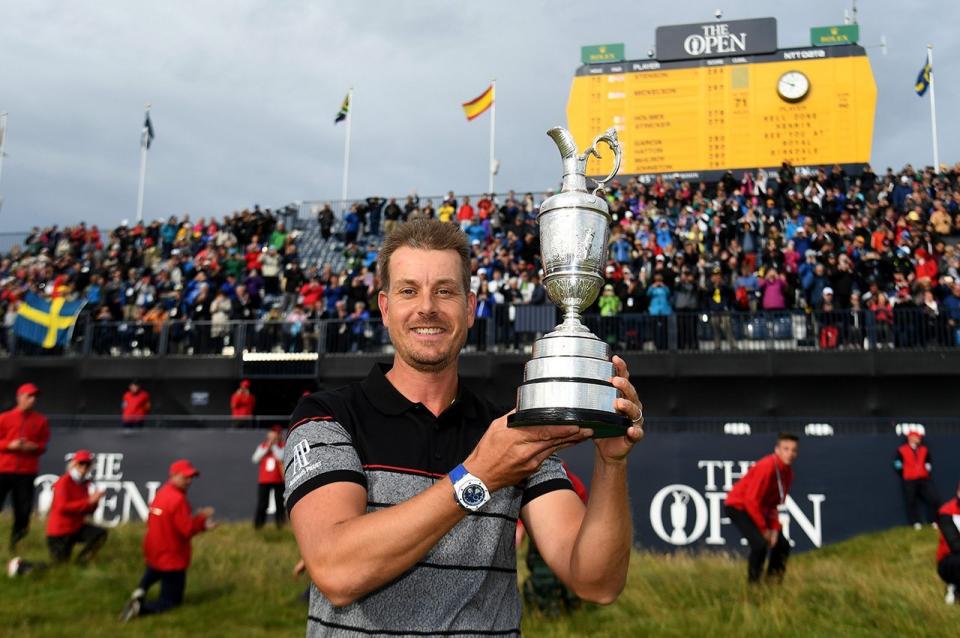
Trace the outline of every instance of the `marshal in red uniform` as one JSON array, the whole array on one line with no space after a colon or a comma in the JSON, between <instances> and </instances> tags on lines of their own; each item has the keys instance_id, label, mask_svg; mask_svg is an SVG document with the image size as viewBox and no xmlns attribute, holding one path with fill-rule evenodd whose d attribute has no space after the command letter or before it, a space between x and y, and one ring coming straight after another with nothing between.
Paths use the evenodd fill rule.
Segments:
<instances>
[{"instance_id":1,"label":"marshal in red uniform","mask_svg":"<svg viewBox=\"0 0 960 638\"><path fill-rule=\"evenodd\" d=\"M5 501L7 494L11 493L14 517L10 540L10 550L27 534L33 506L34 482L38 472L39 458L45 451L50 436L47 418L33 409L39 390L33 383L25 383L19 387L16 393L16 407L0 415L0 511Z\"/></svg>"},{"instance_id":2,"label":"marshal in red uniform","mask_svg":"<svg viewBox=\"0 0 960 638\"><path fill-rule=\"evenodd\" d=\"M265 522L271 493L273 494L275 509L275 521L278 528L283 526L285 522L285 510L283 501L284 479L282 462L284 445L280 439L281 426L275 424L267 434L266 439L258 445L252 457L252 462L258 465L258 489L257 504L254 521L255 528L260 529Z\"/></svg>"},{"instance_id":3,"label":"marshal in red uniform","mask_svg":"<svg viewBox=\"0 0 960 638\"><path fill-rule=\"evenodd\" d=\"M790 549L788 541L782 536L778 513L779 507L784 503L793 481L792 465L797 456L798 439L794 434L780 433L773 453L759 460L732 488L725 501L727 514L749 544L750 550L748 561L748 579L752 584L759 581L769 551L767 578L776 582L782 581Z\"/></svg>"},{"instance_id":4,"label":"marshal in red uniform","mask_svg":"<svg viewBox=\"0 0 960 638\"><path fill-rule=\"evenodd\" d=\"M124 393L121 404L123 425L126 427L137 427L142 426L144 419L150 414L152 407L150 393L140 387L137 381L132 381L128 387L128 391Z\"/></svg>"},{"instance_id":5,"label":"marshal in red uniform","mask_svg":"<svg viewBox=\"0 0 960 638\"><path fill-rule=\"evenodd\" d=\"M256 397L250 392L250 381L245 379L240 382L240 387L235 391L231 397L231 415L234 417L246 418L254 415L256 403Z\"/></svg>"},{"instance_id":6,"label":"marshal in red uniform","mask_svg":"<svg viewBox=\"0 0 960 638\"><path fill-rule=\"evenodd\" d=\"M947 586L945 601L949 604L956 604L957 593L960 588L960 484L957 488L956 498L951 499L942 505L938 514L938 526L940 533L940 538L936 557L938 574Z\"/></svg>"},{"instance_id":7,"label":"marshal in red uniform","mask_svg":"<svg viewBox=\"0 0 960 638\"><path fill-rule=\"evenodd\" d=\"M194 514L185 494L199 472L189 461L182 459L172 463L169 473L171 477L159 490L150 504L146 535L143 546L146 565L146 569L138 587L134 590L121 615L122 620L127 621L139 615L168 611L182 603L185 587L186 573L191 561L191 537L216 526L212 520L213 508L207 507ZM146 602L146 593L155 582L161 582L160 596L155 600Z\"/></svg>"},{"instance_id":8,"label":"marshal in red uniform","mask_svg":"<svg viewBox=\"0 0 960 638\"><path fill-rule=\"evenodd\" d=\"M96 510L105 492L101 491L91 492L90 470L94 456L88 450L78 450L72 456L66 473L61 476L52 487L53 498L47 521L47 544L53 563L69 561L74 546L79 543L83 546L77 557L77 561L81 563L89 562L105 542L107 537L107 531L101 527L88 523L86 519Z\"/></svg>"},{"instance_id":9,"label":"marshal in red uniform","mask_svg":"<svg viewBox=\"0 0 960 638\"><path fill-rule=\"evenodd\" d=\"M918 529L922 528L917 501L922 500L926 504L928 512L928 522L936 522L939 501L932 478L932 457L929 449L922 441L922 434L915 430L908 430L905 434L907 441L899 446L894 456L894 468L901 476L904 501L908 522Z\"/></svg>"}]
</instances>

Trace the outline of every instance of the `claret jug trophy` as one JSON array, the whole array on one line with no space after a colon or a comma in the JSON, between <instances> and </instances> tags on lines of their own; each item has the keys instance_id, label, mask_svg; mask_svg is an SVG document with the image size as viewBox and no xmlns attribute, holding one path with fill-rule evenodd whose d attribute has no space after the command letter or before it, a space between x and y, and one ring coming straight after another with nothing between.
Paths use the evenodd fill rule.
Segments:
<instances>
[{"instance_id":1,"label":"claret jug trophy","mask_svg":"<svg viewBox=\"0 0 960 638\"><path fill-rule=\"evenodd\" d=\"M543 270L543 284L549 299L563 310L563 321L533 344L533 358L525 364L523 382L518 391L517 411L507 419L510 427L542 425L577 425L594 430L594 438L623 436L631 423L629 418L616 412L614 404L619 392L609 381L615 373L608 344L593 334L581 321L581 313L593 303L603 287L611 219L606 200L598 194L606 183L616 175L621 163L621 148L613 128L598 136L589 148L580 155L571 134L563 128L555 127L546 132L559 147L563 164L563 180L560 192L544 201L538 213ZM603 141L615 154L613 170L592 193L587 190L586 167L589 156L601 158L596 146Z\"/></svg>"}]
</instances>

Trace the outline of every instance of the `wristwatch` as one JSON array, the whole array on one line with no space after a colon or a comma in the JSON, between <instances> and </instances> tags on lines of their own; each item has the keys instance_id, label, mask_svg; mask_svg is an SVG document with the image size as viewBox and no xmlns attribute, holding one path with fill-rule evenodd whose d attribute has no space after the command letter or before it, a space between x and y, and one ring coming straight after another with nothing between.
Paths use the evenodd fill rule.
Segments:
<instances>
[{"instance_id":1,"label":"wristwatch","mask_svg":"<svg viewBox=\"0 0 960 638\"><path fill-rule=\"evenodd\" d=\"M449 473L449 477L453 485L455 498L462 507L469 511L477 511L490 500L490 493L483 481L468 472L464 465L460 464Z\"/></svg>"}]
</instances>

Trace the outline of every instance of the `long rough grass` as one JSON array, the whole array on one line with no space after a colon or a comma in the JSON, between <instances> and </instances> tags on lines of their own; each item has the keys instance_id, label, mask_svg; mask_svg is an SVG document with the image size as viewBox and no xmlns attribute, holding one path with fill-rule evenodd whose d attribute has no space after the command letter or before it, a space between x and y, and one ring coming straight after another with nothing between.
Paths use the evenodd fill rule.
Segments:
<instances>
[{"instance_id":1,"label":"long rough grass","mask_svg":"<svg viewBox=\"0 0 960 638\"><path fill-rule=\"evenodd\" d=\"M523 625L525 635L562 637L583 636L819 636L960 636L960 606L948 607L943 602L943 586L935 574L933 556L937 534L932 530L899 529L863 536L825 549L792 557L784 586L747 588L743 559L713 554L664 555L639 552L633 557L627 589L616 604L606 607L586 606L561 619L546 618L535 612L526 613ZM108 635L158 637L191 636L296 636L304 634L306 609L299 597L307 582L290 574L298 555L291 533L268 529L257 534L248 524L228 524L194 539L194 564L189 573L185 605L170 613L119 625L116 616L142 573L141 543L145 527L136 523L112 530L107 544L92 566L71 565L16 579L0 578L0 635L19 637ZM35 521L30 536L17 550L27 559L46 559L41 522ZM6 545L11 518L0 516L0 542Z\"/></svg>"}]
</instances>

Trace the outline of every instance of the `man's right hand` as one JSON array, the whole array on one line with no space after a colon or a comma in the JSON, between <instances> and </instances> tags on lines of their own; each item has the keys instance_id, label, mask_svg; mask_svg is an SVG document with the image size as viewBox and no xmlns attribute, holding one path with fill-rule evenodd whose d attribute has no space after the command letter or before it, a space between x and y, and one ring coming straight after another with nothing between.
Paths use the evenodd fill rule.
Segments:
<instances>
[{"instance_id":1,"label":"man's right hand","mask_svg":"<svg viewBox=\"0 0 960 638\"><path fill-rule=\"evenodd\" d=\"M198 511L198 515L203 517L208 518L212 517L215 511L213 507L206 507L202 508Z\"/></svg>"},{"instance_id":2,"label":"man's right hand","mask_svg":"<svg viewBox=\"0 0 960 638\"><path fill-rule=\"evenodd\" d=\"M23 446L23 439L16 439L9 442L7 446L7 450L21 450Z\"/></svg>"},{"instance_id":3,"label":"man's right hand","mask_svg":"<svg viewBox=\"0 0 960 638\"><path fill-rule=\"evenodd\" d=\"M778 531L773 529L769 529L763 534L767 542L769 547L772 548L777 544L778 536Z\"/></svg>"},{"instance_id":4,"label":"man's right hand","mask_svg":"<svg viewBox=\"0 0 960 638\"><path fill-rule=\"evenodd\" d=\"M97 491L89 495L89 501L90 505L94 505L98 503L102 499L105 494L105 490L97 490Z\"/></svg>"},{"instance_id":5,"label":"man's right hand","mask_svg":"<svg viewBox=\"0 0 960 638\"><path fill-rule=\"evenodd\" d=\"M547 457L561 449L572 446L589 438L593 430L570 426L538 426L511 428L507 426L507 414L493 421L480 441L464 462L468 471L482 480L490 491L517 484L536 471Z\"/></svg>"}]
</instances>

